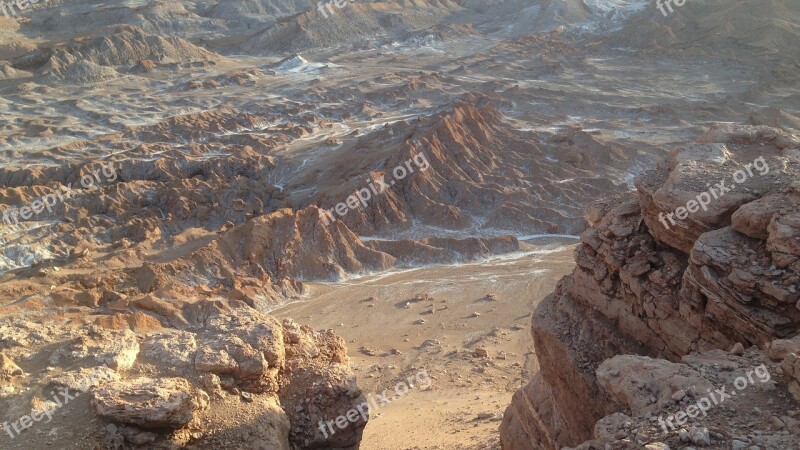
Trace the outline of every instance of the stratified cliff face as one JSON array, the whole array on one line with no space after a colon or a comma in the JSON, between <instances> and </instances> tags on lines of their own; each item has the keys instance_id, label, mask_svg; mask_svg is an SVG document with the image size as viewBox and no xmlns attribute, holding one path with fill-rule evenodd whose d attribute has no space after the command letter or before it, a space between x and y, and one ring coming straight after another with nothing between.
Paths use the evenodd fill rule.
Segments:
<instances>
[{"instance_id":1,"label":"stratified cliff face","mask_svg":"<svg viewBox=\"0 0 800 450\"><path fill-rule=\"evenodd\" d=\"M541 370L529 384L517 392L500 428L504 449L562 448L597 438L596 421L620 410L640 415L630 400L609 388L612 383L598 383L600 364L616 355L630 354L676 361L691 353L730 348L736 343L762 346L775 339L790 338L800 330L800 183L800 145L797 137L768 127L717 126L693 143L673 150L666 162L636 179L636 190L592 205L587 216L594 227L583 233L575 254L577 266L539 306L532 317L532 332ZM648 372L647 363L632 368L620 363L621 371ZM655 394L652 413L663 405Z\"/></svg>"}]
</instances>

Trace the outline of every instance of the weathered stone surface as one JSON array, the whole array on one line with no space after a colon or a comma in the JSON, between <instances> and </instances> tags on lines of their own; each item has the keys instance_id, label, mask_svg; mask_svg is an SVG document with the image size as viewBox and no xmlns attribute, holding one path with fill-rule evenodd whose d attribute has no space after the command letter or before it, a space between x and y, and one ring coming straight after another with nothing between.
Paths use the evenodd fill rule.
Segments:
<instances>
[{"instance_id":1,"label":"weathered stone surface","mask_svg":"<svg viewBox=\"0 0 800 450\"><path fill-rule=\"evenodd\" d=\"M73 390L86 392L94 389L106 383L111 382L119 381L120 377L119 373L105 366L98 366L100 367L84 368L77 371L70 371L51 378L53 384L58 385L65 386Z\"/></svg>"},{"instance_id":2,"label":"weathered stone surface","mask_svg":"<svg viewBox=\"0 0 800 450\"><path fill-rule=\"evenodd\" d=\"M800 335L791 339L780 339L772 341L765 346L765 353L774 361L782 361L792 353L800 354Z\"/></svg>"},{"instance_id":3,"label":"weathered stone surface","mask_svg":"<svg viewBox=\"0 0 800 450\"><path fill-rule=\"evenodd\" d=\"M10 379L23 374L23 370L10 358L4 354L0 352L0 379L5 380L10 380Z\"/></svg>"},{"instance_id":4,"label":"weathered stone surface","mask_svg":"<svg viewBox=\"0 0 800 450\"><path fill-rule=\"evenodd\" d=\"M242 388L254 392L278 392L277 377L279 371L285 365L285 351L282 327L276 320L263 314L240 311L214 316L207 321L199 339L198 350L194 358L195 368L200 371L212 372L218 375L232 375Z\"/></svg>"},{"instance_id":5,"label":"weathered stone surface","mask_svg":"<svg viewBox=\"0 0 800 450\"><path fill-rule=\"evenodd\" d=\"M132 367L138 355L140 349L136 334L128 329L120 331L110 330L95 326L90 329L86 336L82 336L75 345L73 356L82 357L91 356L97 362L119 371L125 371Z\"/></svg>"},{"instance_id":6,"label":"weathered stone surface","mask_svg":"<svg viewBox=\"0 0 800 450\"><path fill-rule=\"evenodd\" d=\"M781 216L781 210L785 216L787 210L797 210L800 202L800 197L794 195L778 194L775 194L766 196L744 205L735 212L732 217L732 228L738 232L753 238L763 239L767 239L769 236L768 228L771 222L776 215Z\"/></svg>"},{"instance_id":7,"label":"weathered stone surface","mask_svg":"<svg viewBox=\"0 0 800 450\"><path fill-rule=\"evenodd\" d=\"M688 254L698 237L704 233L731 224L732 215L745 204L756 201L755 205L748 207L737 216L737 224L752 237L763 238L763 224L774 207L776 200L772 195L783 196L783 188L795 181L797 174L785 169L783 161L791 157L790 147L777 148L776 141L788 145L795 138L781 131L764 127L758 131L747 132L747 139L741 139L742 126L736 126L736 131L715 129L697 139L697 143L677 147L671 151L669 161L663 166L645 173L636 180L636 187L640 194L643 218L649 230L659 242ZM683 220L665 217L678 209L688 207L692 209ZM703 206L689 204L705 193L710 194ZM789 208L798 201L795 194L783 207ZM749 153L742 150L743 140L755 150ZM711 192L720 183L725 183L726 193L718 188ZM731 141L713 141L717 138L731 139ZM760 157L765 158L755 165L754 160ZM744 176L734 178L739 170Z\"/></svg>"},{"instance_id":8,"label":"weathered stone surface","mask_svg":"<svg viewBox=\"0 0 800 450\"><path fill-rule=\"evenodd\" d=\"M502 448L516 449L535 448L551 449L555 448L552 443L556 441L555 433L558 433L558 429L553 429L548 425L555 422L556 406L553 400L553 391L545 382L541 374L536 374L532 381L515 392L511 404L503 414L503 421L500 427L500 433Z\"/></svg>"},{"instance_id":9,"label":"weathered stone surface","mask_svg":"<svg viewBox=\"0 0 800 450\"><path fill-rule=\"evenodd\" d=\"M786 375L789 379L789 384L788 389L790 393L795 400L800 401L800 356L796 353L790 353L783 360L780 367L784 375Z\"/></svg>"},{"instance_id":10,"label":"weathered stone surface","mask_svg":"<svg viewBox=\"0 0 800 450\"><path fill-rule=\"evenodd\" d=\"M800 382L800 356L795 353L791 353L781 362L781 368L784 374L788 376L792 380L796 382Z\"/></svg>"},{"instance_id":11,"label":"weathered stone surface","mask_svg":"<svg viewBox=\"0 0 800 450\"><path fill-rule=\"evenodd\" d=\"M535 312L532 321L532 329L536 350L542 369L527 386L515 393L511 406L507 408L500 428L502 447L512 449L539 448L553 449L569 445L576 445L591 437L597 419L621 410L621 406L607 403L593 377L585 372L594 369L610 354L643 352L643 348L625 337L609 320L596 311L584 310L581 304L562 291L563 280L554 294L545 298Z\"/></svg>"},{"instance_id":12,"label":"weathered stone surface","mask_svg":"<svg viewBox=\"0 0 800 450\"><path fill-rule=\"evenodd\" d=\"M144 378L135 380L111 382L96 390L92 402L97 414L104 419L123 424L134 425L147 429L180 428L190 423L198 410L202 410L208 407L209 398L206 393L193 387L188 380L180 378L150 379Z\"/></svg>"},{"instance_id":13,"label":"weathered stone surface","mask_svg":"<svg viewBox=\"0 0 800 450\"><path fill-rule=\"evenodd\" d=\"M150 334L142 344L142 356L164 363L185 365L193 362L198 347L195 335L189 332L176 330L170 330L162 332Z\"/></svg>"},{"instance_id":14,"label":"weathered stone surface","mask_svg":"<svg viewBox=\"0 0 800 450\"><path fill-rule=\"evenodd\" d=\"M796 135L792 134L780 129L768 126L760 125L732 124L725 123L723 124L714 124L708 132L697 139L697 143L719 143L721 142L740 145L767 144L782 150L796 148L800 147L800 138Z\"/></svg>"},{"instance_id":15,"label":"weathered stone surface","mask_svg":"<svg viewBox=\"0 0 800 450\"><path fill-rule=\"evenodd\" d=\"M685 253L689 252L695 241L701 234L729 223L731 214L741 205L756 198L752 195L742 192L732 192L708 204L705 209L699 209L681 220L675 215L671 218L667 215L675 213L678 208L686 208L688 201L697 200L697 196L708 190L705 183L700 183L696 179L700 170L710 182L730 178L729 171L722 165L731 160L732 154L724 144L711 144L703 145L691 144L686 146L676 148L671 151L669 165L646 173L636 180L636 186L639 192L643 218L650 232L659 242Z\"/></svg>"},{"instance_id":16,"label":"weathered stone surface","mask_svg":"<svg viewBox=\"0 0 800 450\"><path fill-rule=\"evenodd\" d=\"M780 216L775 216L768 226L768 231L769 235L766 245L767 250L772 254L774 264L778 267L793 272L796 276L800 271L800 242L797 238L800 233L800 213L793 213ZM800 284L795 277L793 284L796 288L800 288Z\"/></svg>"},{"instance_id":17,"label":"weathered stone surface","mask_svg":"<svg viewBox=\"0 0 800 450\"><path fill-rule=\"evenodd\" d=\"M362 405L366 400L356 382L355 377L348 366L349 361L344 340L329 330L315 333L310 327L300 326L292 320L284 320L282 324L287 357L279 394L281 402L291 422L290 434L292 442L308 442L307 448L358 448L367 420L361 415L344 429L339 429L331 436L324 435L319 429L319 420L327 421L346 414Z\"/></svg>"},{"instance_id":18,"label":"weathered stone surface","mask_svg":"<svg viewBox=\"0 0 800 450\"><path fill-rule=\"evenodd\" d=\"M789 290L791 283L783 272L771 270L771 262L763 241L747 237L728 227L703 234L697 241L691 253L690 265L684 278L684 293L707 298L705 327L731 336L732 340L754 344L763 344L775 338L788 335L800 321L800 311L794 306L800 296L800 292L793 293Z\"/></svg>"},{"instance_id":19,"label":"weathered stone surface","mask_svg":"<svg viewBox=\"0 0 800 450\"><path fill-rule=\"evenodd\" d=\"M622 413L614 413L599 420L596 422L593 435L595 439L605 440L603 439L612 440L616 439L620 430L632 427L631 417Z\"/></svg>"},{"instance_id":20,"label":"weathered stone surface","mask_svg":"<svg viewBox=\"0 0 800 450\"><path fill-rule=\"evenodd\" d=\"M51 400L61 391L78 398L78 403L52 415L59 428L64 421L86 423L85 437L101 448L153 449L158 448L228 448L233 445L243 448L287 450L295 448L332 448L354 450L359 447L366 421L360 420L325 436L319 430L318 421L335 419L365 402L349 364L345 342L331 331L318 332L287 319L283 323L236 300L224 301L187 296L179 300L156 291L144 303L133 297L127 304L147 304L149 314L168 324L166 317L182 317L183 330L110 329L97 323L112 324L119 313L111 310L107 320L100 314L86 319L85 326L47 327L6 320L0 330L6 350L0 354L0 367L13 377L24 376L31 390L18 389L18 379L0 380L0 393L5 401L12 400L18 407L8 413L18 417L32 410L56 412L61 406ZM11 359L46 364L47 369L23 374ZM223 355L215 366L207 355ZM92 397L89 409L82 398ZM110 368L114 362L120 370Z\"/></svg>"},{"instance_id":21,"label":"weathered stone surface","mask_svg":"<svg viewBox=\"0 0 800 450\"><path fill-rule=\"evenodd\" d=\"M632 355L619 355L605 361L597 370L597 379L604 392L608 393L614 401L624 406L635 415L642 416L648 413L657 411L664 405L672 401L673 394L681 390L685 390L692 394L702 394L714 386L699 372L684 364L677 364L664 360Z\"/></svg>"}]
</instances>

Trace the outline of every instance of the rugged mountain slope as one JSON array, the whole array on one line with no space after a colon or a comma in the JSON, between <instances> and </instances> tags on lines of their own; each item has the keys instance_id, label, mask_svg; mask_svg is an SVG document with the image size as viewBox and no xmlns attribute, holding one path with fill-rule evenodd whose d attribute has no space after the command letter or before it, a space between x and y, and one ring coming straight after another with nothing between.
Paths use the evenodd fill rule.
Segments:
<instances>
[{"instance_id":1,"label":"rugged mountain slope","mask_svg":"<svg viewBox=\"0 0 800 450\"><path fill-rule=\"evenodd\" d=\"M639 156L636 150L598 141L591 135L580 130L570 130L562 136L520 132L509 125L495 105L484 96L469 95L449 109L424 121L400 122L358 140L353 148L376 148L377 154L360 164L364 166L379 164L379 169L352 178L356 183L343 180L334 191L326 190L332 198L320 198L319 205L328 210L348 195L366 185L364 181L381 177L393 186L365 207L351 211L340 219L361 235L390 235L416 227L419 234L426 226L435 229L522 233L528 232L577 233L586 226L581 212L589 201L604 192L625 190L625 173L617 169L628 166ZM317 184L330 173L354 172L348 160L332 164L326 171L313 175ZM394 169L414 160L415 172L400 180L393 176Z\"/></svg>"},{"instance_id":2,"label":"rugged mountain slope","mask_svg":"<svg viewBox=\"0 0 800 450\"><path fill-rule=\"evenodd\" d=\"M120 133L48 149L44 156L84 155L85 164L33 165L0 168L4 204L23 205L73 186L69 201L59 201L29 221L8 220L3 264L8 270L37 263L91 265L78 255L100 249L113 255L105 264L112 269L134 268L149 260L154 267L175 261L164 273L184 282L231 286L236 273L259 279L268 274L261 284L288 287L287 280L329 280L396 267L470 260L497 252L506 253L521 248L515 238L491 238L505 234L578 233L586 227L582 208L603 192L625 190L626 169L640 156L636 150L600 140L578 128L556 135L518 131L486 96L470 95L431 117L393 123L336 145L336 151L322 154L309 169L286 176L272 149L327 129L324 121L312 115L288 124L280 123L282 111L243 113L228 108L169 118L152 125L129 127ZM343 216L328 212L372 181L381 179L389 186ZM415 240L432 235L441 239L395 245L382 241L361 242L360 235ZM80 183L95 172L92 189L84 189ZM406 166L407 175L397 179L394 170ZM109 152L119 155L101 159L92 157ZM204 268L191 275L194 262ZM157 258L154 253L172 248ZM188 139L189 145L175 144Z\"/></svg>"},{"instance_id":3,"label":"rugged mountain slope","mask_svg":"<svg viewBox=\"0 0 800 450\"><path fill-rule=\"evenodd\" d=\"M723 0L713 0L700 2L688 2L682 6L672 5L672 12L664 4L665 17L656 6L651 4L647 12L627 22L622 30L609 38L617 45L628 45L645 50L651 49L661 51L723 52L734 54L744 51L771 55L776 58L789 61L798 57L797 43L800 38L800 3L796 0L768 0L757 4L748 2L727 2Z\"/></svg>"},{"instance_id":4,"label":"rugged mountain slope","mask_svg":"<svg viewBox=\"0 0 800 450\"><path fill-rule=\"evenodd\" d=\"M587 215L595 227L583 233L576 254L577 269L560 282L556 292L543 301L533 316L532 331L541 371L528 386L517 392L500 429L505 449L557 448L577 445L590 438L598 438L594 422L619 410L643 416L645 412L622 400L598 381L603 361L616 355L631 354L678 360L692 352L730 348L736 343L762 346L777 338L789 338L800 332L800 246L800 228L796 219L800 191L796 183L800 167L800 142L797 136L765 127L717 126L695 143L674 149L660 168L643 174L637 181L637 191L594 204ZM667 215L679 207L696 211L673 224ZM730 191L713 198L710 187L724 181ZM704 192L709 192L707 211L698 206Z\"/></svg>"},{"instance_id":5,"label":"rugged mountain slope","mask_svg":"<svg viewBox=\"0 0 800 450\"><path fill-rule=\"evenodd\" d=\"M180 38L151 35L134 26L112 26L90 38L74 39L69 42L51 47L44 47L15 59L14 65L17 69L36 71L40 73L64 77L66 72L75 64L89 64L99 66L122 66L129 67L146 60L156 61L160 63L188 63L193 62L202 63L219 61L222 57Z\"/></svg>"},{"instance_id":6,"label":"rugged mountain slope","mask_svg":"<svg viewBox=\"0 0 800 450\"><path fill-rule=\"evenodd\" d=\"M363 3L359 2L344 2L342 9L326 2L315 4L308 10L284 18L235 47L234 51L257 55L269 53L283 54L332 45L337 46L346 45L361 40L383 36L403 36L412 31L426 29L442 22L444 18L461 10L457 3L449 1L421 2L393 1Z\"/></svg>"}]
</instances>

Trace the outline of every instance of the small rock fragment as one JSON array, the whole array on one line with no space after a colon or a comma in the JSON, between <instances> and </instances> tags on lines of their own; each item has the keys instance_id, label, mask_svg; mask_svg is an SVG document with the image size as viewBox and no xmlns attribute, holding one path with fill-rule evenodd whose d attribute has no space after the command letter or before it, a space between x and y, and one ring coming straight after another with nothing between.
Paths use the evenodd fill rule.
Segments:
<instances>
[{"instance_id":1,"label":"small rock fragment","mask_svg":"<svg viewBox=\"0 0 800 450\"><path fill-rule=\"evenodd\" d=\"M744 353L744 349L743 345L739 342L738 342L733 345L729 351L731 354L739 356L743 354Z\"/></svg>"},{"instance_id":2,"label":"small rock fragment","mask_svg":"<svg viewBox=\"0 0 800 450\"><path fill-rule=\"evenodd\" d=\"M9 380L14 377L22 375L23 373L22 369L10 358L4 354L0 352L0 379Z\"/></svg>"},{"instance_id":3,"label":"small rock fragment","mask_svg":"<svg viewBox=\"0 0 800 450\"><path fill-rule=\"evenodd\" d=\"M663 443L659 442L654 442L643 446L647 450L670 450L669 446Z\"/></svg>"},{"instance_id":4,"label":"small rock fragment","mask_svg":"<svg viewBox=\"0 0 800 450\"><path fill-rule=\"evenodd\" d=\"M705 446L711 444L711 439L708 428L703 427L690 427L689 432L690 441L694 444L700 446Z\"/></svg>"}]
</instances>

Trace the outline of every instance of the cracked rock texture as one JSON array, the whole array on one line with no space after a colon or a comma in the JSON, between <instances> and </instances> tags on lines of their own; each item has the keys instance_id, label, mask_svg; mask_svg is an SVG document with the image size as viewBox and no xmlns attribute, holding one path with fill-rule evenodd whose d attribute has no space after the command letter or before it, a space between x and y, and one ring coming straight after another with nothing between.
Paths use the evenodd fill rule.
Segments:
<instances>
[{"instance_id":1,"label":"cracked rock texture","mask_svg":"<svg viewBox=\"0 0 800 450\"><path fill-rule=\"evenodd\" d=\"M0 355L0 403L11 418L30 413L30 404L39 410L60 409L42 392L66 392L71 396L68 417L56 412L54 420L75 422L68 426L82 432L77 448L135 449L214 448L290 449L315 448L358 449L366 422L362 418L332 436L322 435L316 424L321 420L334 419L365 401L349 364L344 341L330 330L318 332L288 320L281 322L242 303L232 302L233 306L203 309L207 315L191 314L183 329L155 329L139 332L110 329L98 324L113 325L112 316L102 315L90 326L81 320L65 319L47 326L8 320L0 326L0 341L4 342L4 353ZM27 374L13 361L48 361L50 368L42 374ZM167 322L167 318L149 311L150 320Z\"/></svg>"}]
</instances>

